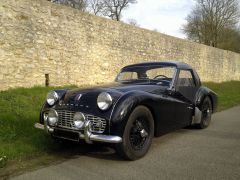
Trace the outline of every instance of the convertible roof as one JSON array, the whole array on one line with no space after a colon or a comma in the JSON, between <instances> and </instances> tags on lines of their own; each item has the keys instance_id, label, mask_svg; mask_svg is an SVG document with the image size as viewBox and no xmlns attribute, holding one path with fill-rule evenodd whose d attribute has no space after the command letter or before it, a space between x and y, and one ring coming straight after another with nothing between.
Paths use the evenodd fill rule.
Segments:
<instances>
[{"instance_id":1,"label":"convertible roof","mask_svg":"<svg viewBox=\"0 0 240 180\"><path fill-rule=\"evenodd\" d=\"M193 68L189 65L185 63L178 61L154 61L152 62L146 62L135 64L130 65L126 66L123 68L124 70L129 69L131 69L135 67L147 67L162 66L173 66L180 69L191 69Z\"/></svg>"}]
</instances>

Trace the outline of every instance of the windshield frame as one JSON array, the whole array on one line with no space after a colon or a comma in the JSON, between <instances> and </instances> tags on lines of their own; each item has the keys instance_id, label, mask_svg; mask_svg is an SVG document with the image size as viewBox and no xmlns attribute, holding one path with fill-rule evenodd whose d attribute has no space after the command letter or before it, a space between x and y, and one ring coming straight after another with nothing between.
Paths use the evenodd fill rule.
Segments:
<instances>
[{"instance_id":1,"label":"windshield frame","mask_svg":"<svg viewBox=\"0 0 240 180\"><path fill-rule=\"evenodd\" d=\"M161 85L163 80L157 79L148 79L150 78L142 79L135 79L123 80L119 80L119 76L124 72L136 72L144 71L145 73L150 70L160 68L173 68L174 71L172 77L170 77L171 79L171 81L169 81L169 85L168 85L170 88L173 87L174 83L175 82L178 69L176 66L162 65L156 65L152 66L134 66L130 68L123 68L118 74L115 79L115 82L121 83L142 82L146 82L150 83L157 82L155 83Z\"/></svg>"}]
</instances>

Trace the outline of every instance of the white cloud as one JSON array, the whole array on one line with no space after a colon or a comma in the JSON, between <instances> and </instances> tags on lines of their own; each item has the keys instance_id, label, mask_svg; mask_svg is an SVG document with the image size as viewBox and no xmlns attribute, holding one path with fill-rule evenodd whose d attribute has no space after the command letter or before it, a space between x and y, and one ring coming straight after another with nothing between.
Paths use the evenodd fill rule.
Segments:
<instances>
[{"instance_id":1,"label":"white cloud","mask_svg":"<svg viewBox=\"0 0 240 180\"><path fill-rule=\"evenodd\" d=\"M194 4L194 0L138 0L138 3L133 5L129 5L131 6L123 12L123 20L127 22L127 19L135 19L141 27L152 30L156 29L161 32L166 34L178 37L183 38L185 37L183 33L181 32L181 28L185 21L186 16L190 13L191 9Z\"/></svg>"}]
</instances>

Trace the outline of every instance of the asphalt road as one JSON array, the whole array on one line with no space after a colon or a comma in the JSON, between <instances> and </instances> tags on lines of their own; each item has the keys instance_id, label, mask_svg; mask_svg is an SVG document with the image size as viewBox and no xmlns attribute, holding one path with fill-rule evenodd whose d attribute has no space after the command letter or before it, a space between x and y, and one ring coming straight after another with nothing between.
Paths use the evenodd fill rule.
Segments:
<instances>
[{"instance_id":1,"label":"asphalt road","mask_svg":"<svg viewBox=\"0 0 240 180\"><path fill-rule=\"evenodd\" d=\"M225 111L215 114L209 128L204 130L190 129L183 129L155 139L148 154L143 158L137 161L131 162L120 159L111 149L100 146L91 146L95 149L88 153L78 154L76 158L67 161L60 164L48 167L13 178L15 180L26 180L30 179L35 180L51 180L94 179L147 179L185 179L240 179L240 107L236 107Z\"/></svg>"}]
</instances>

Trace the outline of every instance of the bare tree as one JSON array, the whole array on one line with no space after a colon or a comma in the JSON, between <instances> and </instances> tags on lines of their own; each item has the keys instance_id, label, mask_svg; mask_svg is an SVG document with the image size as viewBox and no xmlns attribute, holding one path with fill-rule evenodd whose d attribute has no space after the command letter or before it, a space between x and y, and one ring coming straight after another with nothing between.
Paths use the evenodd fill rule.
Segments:
<instances>
[{"instance_id":1,"label":"bare tree","mask_svg":"<svg viewBox=\"0 0 240 180\"><path fill-rule=\"evenodd\" d=\"M57 3L73 7L74 8L84 11L88 11L96 15L101 15L109 17L114 20L120 21L123 9L127 8L129 5L137 2L137 0L47 0L55 3Z\"/></svg>"},{"instance_id":2,"label":"bare tree","mask_svg":"<svg viewBox=\"0 0 240 180\"><path fill-rule=\"evenodd\" d=\"M187 17L187 24L183 28L184 33L186 34L189 39L212 46L217 47L221 37L225 29L230 29L235 27L239 20L239 13L238 4L239 6L238 0L196 0L197 4L192 11Z\"/></svg>"},{"instance_id":3,"label":"bare tree","mask_svg":"<svg viewBox=\"0 0 240 180\"><path fill-rule=\"evenodd\" d=\"M122 12L122 10L128 7L130 3L131 4L138 2L135 0L103 0L104 4L104 8L103 15L106 16L107 16L114 20L120 21Z\"/></svg>"},{"instance_id":4,"label":"bare tree","mask_svg":"<svg viewBox=\"0 0 240 180\"><path fill-rule=\"evenodd\" d=\"M84 11L86 10L87 5L87 1L85 0L49 0L47 1L52 1L50 2L61 4L72 7L79 10Z\"/></svg>"},{"instance_id":5,"label":"bare tree","mask_svg":"<svg viewBox=\"0 0 240 180\"><path fill-rule=\"evenodd\" d=\"M104 7L104 0L89 0L87 1L88 5L88 11L96 15L102 15Z\"/></svg>"}]
</instances>

